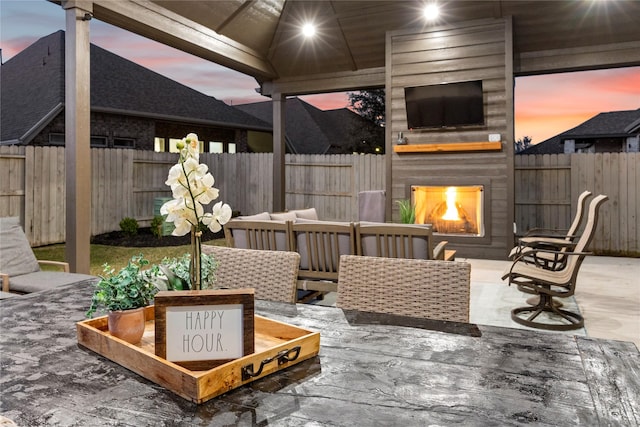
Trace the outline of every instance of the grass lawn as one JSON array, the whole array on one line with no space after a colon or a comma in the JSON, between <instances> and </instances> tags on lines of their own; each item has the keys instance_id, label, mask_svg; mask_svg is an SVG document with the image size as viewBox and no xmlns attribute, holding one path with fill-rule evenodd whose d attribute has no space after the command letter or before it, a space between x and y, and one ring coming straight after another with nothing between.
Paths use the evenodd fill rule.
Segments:
<instances>
[{"instance_id":1,"label":"grass lawn","mask_svg":"<svg viewBox=\"0 0 640 427\"><path fill-rule=\"evenodd\" d=\"M116 272L125 266L132 256L141 254L153 264L158 264L166 257L179 257L190 251L190 245L162 247L134 248L102 245L90 245L90 274L97 276L103 274L103 264L108 263ZM32 249L37 259L44 260L65 261L65 244L56 244ZM224 246L225 242L224 239L219 239L202 243L205 244Z\"/></svg>"}]
</instances>

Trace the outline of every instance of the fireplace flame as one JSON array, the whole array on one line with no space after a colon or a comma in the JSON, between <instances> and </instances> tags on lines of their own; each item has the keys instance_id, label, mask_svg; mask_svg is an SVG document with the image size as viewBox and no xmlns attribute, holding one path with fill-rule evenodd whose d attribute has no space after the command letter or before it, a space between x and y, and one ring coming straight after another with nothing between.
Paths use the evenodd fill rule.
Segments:
<instances>
[{"instance_id":1,"label":"fireplace flame","mask_svg":"<svg viewBox=\"0 0 640 427\"><path fill-rule=\"evenodd\" d=\"M441 218L445 220L460 221L461 219L458 214L458 210L456 204L456 189L453 187L448 187L446 191L446 212Z\"/></svg>"}]
</instances>

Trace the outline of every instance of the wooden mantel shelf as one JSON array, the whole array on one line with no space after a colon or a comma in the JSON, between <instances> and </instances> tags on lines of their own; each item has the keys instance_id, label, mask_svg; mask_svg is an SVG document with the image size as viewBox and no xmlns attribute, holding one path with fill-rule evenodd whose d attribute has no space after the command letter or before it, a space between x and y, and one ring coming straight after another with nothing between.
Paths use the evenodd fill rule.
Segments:
<instances>
[{"instance_id":1,"label":"wooden mantel shelf","mask_svg":"<svg viewBox=\"0 0 640 427\"><path fill-rule=\"evenodd\" d=\"M478 151L498 151L502 149L502 144L500 141L494 142L483 141L481 142L468 142L446 143L418 144L394 145L394 152L399 153L438 153L455 152Z\"/></svg>"}]
</instances>

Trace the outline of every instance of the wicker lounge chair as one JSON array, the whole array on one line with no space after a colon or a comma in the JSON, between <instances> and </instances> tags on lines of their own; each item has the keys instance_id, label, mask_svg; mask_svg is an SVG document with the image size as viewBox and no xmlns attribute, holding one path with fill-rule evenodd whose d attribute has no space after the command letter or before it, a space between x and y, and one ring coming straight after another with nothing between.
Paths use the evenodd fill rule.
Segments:
<instances>
[{"instance_id":1,"label":"wicker lounge chair","mask_svg":"<svg viewBox=\"0 0 640 427\"><path fill-rule=\"evenodd\" d=\"M337 306L343 309L392 314L429 319L469 323L470 295L470 276L471 268L470 263L433 260L424 260L342 255L340 261Z\"/></svg>"}]
</instances>

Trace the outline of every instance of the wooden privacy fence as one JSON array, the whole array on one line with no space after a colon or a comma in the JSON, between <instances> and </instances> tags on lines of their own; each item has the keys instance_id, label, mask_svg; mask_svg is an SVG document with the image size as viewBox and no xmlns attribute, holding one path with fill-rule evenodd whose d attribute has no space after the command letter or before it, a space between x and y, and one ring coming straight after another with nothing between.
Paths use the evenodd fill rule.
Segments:
<instances>
[{"instance_id":1,"label":"wooden privacy fence","mask_svg":"<svg viewBox=\"0 0 640 427\"><path fill-rule=\"evenodd\" d=\"M32 246L65 242L65 147L38 147L6 146L0 148L0 216L20 216ZM177 154L117 149L91 149L92 198L91 203L91 229L93 235L120 229L119 222L126 217L134 217L142 225L148 225L153 217L156 199L172 197L170 189L165 183L169 169L177 160ZM329 220L357 220L357 195L359 191L383 189L385 184L384 155L286 155L286 187L285 201L287 209L315 207L320 217ZM251 214L272 210L273 155L269 153L210 154L205 153L200 156L200 161L207 164L216 181L214 186L220 190L220 196L216 201L223 201L242 214Z\"/></svg>"},{"instance_id":2,"label":"wooden privacy fence","mask_svg":"<svg viewBox=\"0 0 640 427\"><path fill-rule=\"evenodd\" d=\"M598 154L515 155L515 219L518 235L533 227L566 229L572 220L578 195L585 189L610 196L609 201L603 205L597 233L591 249L599 253L640 256L640 197L638 187L640 180L640 153L596 153ZM64 147L38 147L0 146L0 216L20 216L33 246L63 242L65 238L65 164ZM169 168L177 161L177 154L115 149L91 149L92 184L92 235L120 229L119 223L123 217L132 217L147 226L153 217L155 199L171 197L170 188L164 184ZM357 221L357 195L359 191L385 189L385 156L371 155L286 155L286 190L285 201L287 209L315 207L322 219ZM200 156L213 173L222 200L244 215L272 210L272 153L206 154Z\"/></svg>"},{"instance_id":3,"label":"wooden privacy fence","mask_svg":"<svg viewBox=\"0 0 640 427\"><path fill-rule=\"evenodd\" d=\"M637 186L640 181L640 153L592 153L586 154L530 155L515 155L515 221L520 235L530 228L539 227L543 228L568 229L575 213L578 195L586 189L595 194L605 194L610 198L601 208L597 232L591 245L591 250L603 254L634 256L640 256L640 191Z\"/></svg>"}]
</instances>

